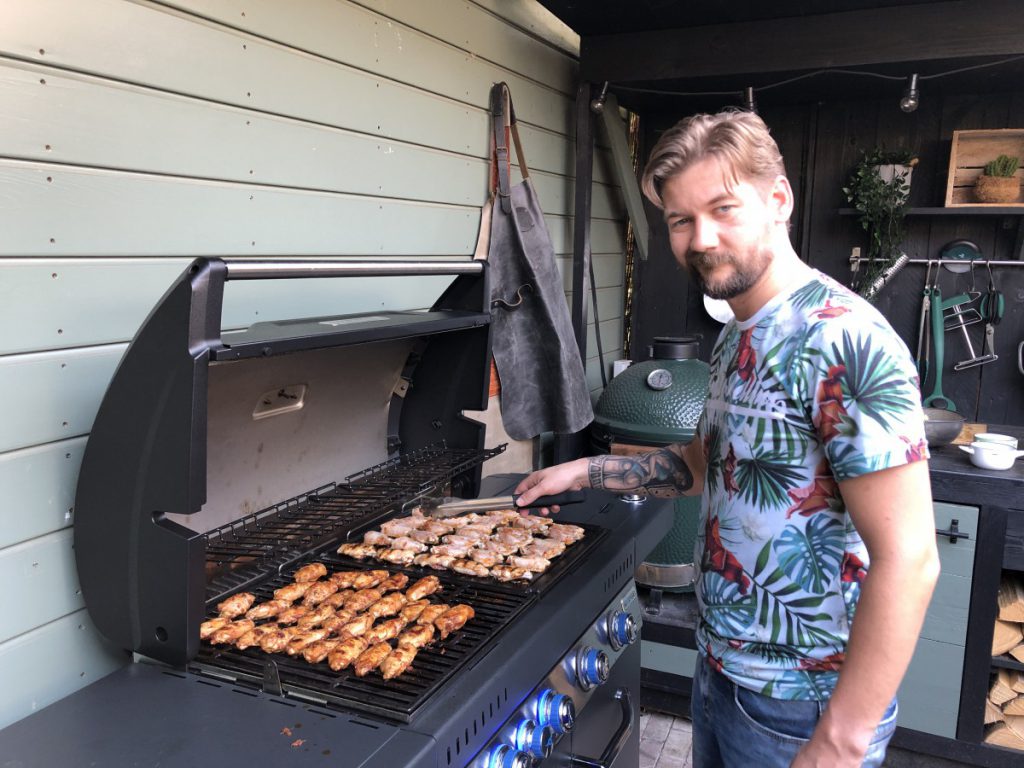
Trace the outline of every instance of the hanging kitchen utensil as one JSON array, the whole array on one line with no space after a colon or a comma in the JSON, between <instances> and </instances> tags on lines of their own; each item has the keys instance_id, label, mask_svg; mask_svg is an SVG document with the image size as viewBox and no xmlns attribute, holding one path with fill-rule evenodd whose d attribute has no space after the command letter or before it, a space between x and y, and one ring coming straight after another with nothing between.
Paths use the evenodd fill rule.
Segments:
<instances>
[{"instance_id":1,"label":"hanging kitchen utensil","mask_svg":"<svg viewBox=\"0 0 1024 768\"><path fill-rule=\"evenodd\" d=\"M922 406L943 408L947 410L956 411L955 403L942 393L942 374L944 359L944 333L941 291L937 283L932 290L931 303L932 340L934 345L935 369L935 381L931 394L922 401Z\"/></svg>"},{"instance_id":2,"label":"hanging kitchen utensil","mask_svg":"<svg viewBox=\"0 0 1024 768\"><path fill-rule=\"evenodd\" d=\"M931 330L930 317L931 299L932 291L931 278L933 262L929 259L922 295L922 301L919 324L918 344L916 358L920 389L923 393L929 375L930 339ZM937 270L936 281L939 274Z\"/></svg>"},{"instance_id":3,"label":"hanging kitchen utensil","mask_svg":"<svg viewBox=\"0 0 1024 768\"><path fill-rule=\"evenodd\" d=\"M943 246L940 251L940 258L946 263L942 264L948 271L956 273L964 273L971 269L971 262L981 258L980 248L972 241L960 239L952 241Z\"/></svg>"}]
</instances>

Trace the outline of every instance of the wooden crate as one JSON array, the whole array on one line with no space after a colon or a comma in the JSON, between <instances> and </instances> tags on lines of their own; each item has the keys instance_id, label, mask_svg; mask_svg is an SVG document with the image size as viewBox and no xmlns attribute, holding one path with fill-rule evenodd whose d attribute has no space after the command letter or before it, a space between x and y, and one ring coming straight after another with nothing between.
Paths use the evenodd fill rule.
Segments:
<instances>
[{"instance_id":1,"label":"wooden crate","mask_svg":"<svg viewBox=\"0 0 1024 768\"><path fill-rule=\"evenodd\" d=\"M1024 129L997 129L993 130L966 130L953 132L945 207L976 207L981 208L1004 207L1024 207L1024 201L1018 193L1017 202L1006 204L991 204L979 203L974 196L974 182L982 174L985 164L1003 154L1018 157L1024 166ZM1019 182L1024 176L1024 169L1018 169L1016 176Z\"/></svg>"}]
</instances>

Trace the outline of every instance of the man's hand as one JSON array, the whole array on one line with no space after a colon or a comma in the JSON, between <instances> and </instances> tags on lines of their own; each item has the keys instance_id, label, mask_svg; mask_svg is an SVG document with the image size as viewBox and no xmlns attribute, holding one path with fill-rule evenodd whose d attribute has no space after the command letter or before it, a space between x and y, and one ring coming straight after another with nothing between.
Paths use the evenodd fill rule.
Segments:
<instances>
[{"instance_id":1,"label":"man's hand","mask_svg":"<svg viewBox=\"0 0 1024 768\"><path fill-rule=\"evenodd\" d=\"M574 461L546 468L530 474L516 488L514 493L519 494L517 504L521 507L527 507L535 499L541 496L556 494L572 490L580 490L589 486L588 475L589 460L585 457ZM537 509L543 515L559 512L559 507Z\"/></svg>"}]
</instances>

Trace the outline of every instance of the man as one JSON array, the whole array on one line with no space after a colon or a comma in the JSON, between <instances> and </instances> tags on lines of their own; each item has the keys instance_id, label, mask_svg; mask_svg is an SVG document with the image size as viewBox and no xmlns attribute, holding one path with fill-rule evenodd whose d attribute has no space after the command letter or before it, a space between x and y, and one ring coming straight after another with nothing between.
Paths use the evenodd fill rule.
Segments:
<instances>
[{"instance_id":1,"label":"man","mask_svg":"<svg viewBox=\"0 0 1024 768\"><path fill-rule=\"evenodd\" d=\"M761 119L749 112L727 112L688 118L663 135L653 151L642 180L645 195L664 212L673 254L705 294L728 302L736 317L724 327L712 354L708 399L694 440L635 457L602 456L582 459L532 473L517 488L524 506L538 496L586 486L618 491L642 489L654 495L703 494L696 547L699 658L692 697L694 766L879 766L896 723L896 691L910 659L939 570L917 377L909 351L878 312L854 294L800 261L787 237L794 196L777 147Z\"/></svg>"}]
</instances>

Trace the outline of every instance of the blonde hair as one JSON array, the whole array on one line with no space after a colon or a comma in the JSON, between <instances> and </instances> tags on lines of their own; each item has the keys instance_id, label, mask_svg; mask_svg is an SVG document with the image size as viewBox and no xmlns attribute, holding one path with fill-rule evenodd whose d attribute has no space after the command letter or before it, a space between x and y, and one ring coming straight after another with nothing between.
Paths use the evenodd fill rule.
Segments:
<instances>
[{"instance_id":1,"label":"blonde hair","mask_svg":"<svg viewBox=\"0 0 1024 768\"><path fill-rule=\"evenodd\" d=\"M716 157L721 163L728 182L733 185L743 178L760 187L770 185L779 175L786 176L781 154L765 123L755 113L739 110L726 110L713 115L699 114L685 118L663 134L653 149L642 176L641 188L647 198L661 210L664 206L661 194L664 183L694 164L710 156Z\"/></svg>"}]
</instances>

